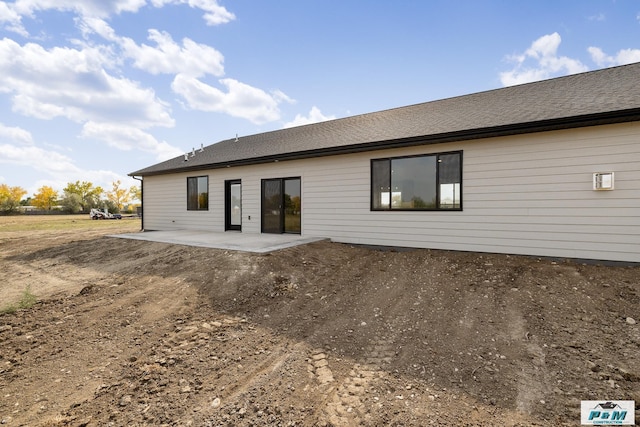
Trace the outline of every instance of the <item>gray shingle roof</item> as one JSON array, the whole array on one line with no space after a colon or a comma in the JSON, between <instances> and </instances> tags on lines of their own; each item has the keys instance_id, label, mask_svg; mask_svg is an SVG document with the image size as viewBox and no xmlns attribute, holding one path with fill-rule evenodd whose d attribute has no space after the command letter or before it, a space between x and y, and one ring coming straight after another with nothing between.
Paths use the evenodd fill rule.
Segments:
<instances>
[{"instance_id":1,"label":"gray shingle roof","mask_svg":"<svg viewBox=\"0 0 640 427\"><path fill-rule=\"evenodd\" d=\"M444 142L619 122L640 120L640 63L632 64L435 101L291 128L225 140L208 146L186 161L182 156L130 173L139 176L223 167L230 165L249 164L385 148Z\"/></svg>"}]
</instances>

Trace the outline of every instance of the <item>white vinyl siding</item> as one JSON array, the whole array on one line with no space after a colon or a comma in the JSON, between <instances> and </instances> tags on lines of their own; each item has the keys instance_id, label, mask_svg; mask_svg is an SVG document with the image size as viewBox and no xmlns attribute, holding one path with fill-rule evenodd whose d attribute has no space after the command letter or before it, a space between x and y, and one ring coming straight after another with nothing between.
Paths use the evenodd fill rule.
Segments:
<instances>
[{"instance_id":1,"label":"white vinyl siding","mask_svg":"<svg viewBox=\"0 0 640 427\"><path fill-rule=\"evenodd\" d=\"M242 232L260 233L260 179L300 176L302 187L302 235L327 237L339 242L489 252L640 262L640 123L630 123L443 144L427 145L415 147L203 171L196 175L209 175L209 212L190 212L186 210L186 178L194 173L144 177L144 223L146 229L194 229L216 231L224 231L224 179L242 179L243 217ZM370 211L370 160L378 158L439 153L463 150L462 211ZM593 172L615 172L615 191L592 191Z\"/></svg>"}]
</instances>

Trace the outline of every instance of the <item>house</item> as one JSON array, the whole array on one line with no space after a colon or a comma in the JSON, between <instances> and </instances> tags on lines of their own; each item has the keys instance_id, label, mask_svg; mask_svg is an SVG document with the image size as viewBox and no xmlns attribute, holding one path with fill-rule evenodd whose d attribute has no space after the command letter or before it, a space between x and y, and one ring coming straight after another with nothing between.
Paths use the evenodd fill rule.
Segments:
<instances>
[{"instance_id":1,"label":"house","mask_svg":"<svg viewBox=\"0 0 640 427\"><path fill-rule=\"evenodd\" d=\"M129 174L143 179L144 230L182 229L252 233L298 233L309 237L320 236L347 243L633 262L640 262L640 63L637 63L308 125L228 139Z\"/></svg>"}]
</instances>

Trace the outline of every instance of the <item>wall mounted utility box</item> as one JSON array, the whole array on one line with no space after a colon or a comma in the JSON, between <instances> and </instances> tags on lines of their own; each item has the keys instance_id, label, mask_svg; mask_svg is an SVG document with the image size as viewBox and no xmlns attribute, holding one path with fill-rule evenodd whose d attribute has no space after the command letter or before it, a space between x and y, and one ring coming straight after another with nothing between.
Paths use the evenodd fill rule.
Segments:
<instances>
[{"instance_id":1,"label":"wall mounted utility box","mask_svg":"<svg viewBox=\"0 0 640 427\"><path fill-rule=\"evenodd\" d=\"M614 172L604 172L602 173L593 173L593 190L614 190Z\"/></svg>"}]
</instances>

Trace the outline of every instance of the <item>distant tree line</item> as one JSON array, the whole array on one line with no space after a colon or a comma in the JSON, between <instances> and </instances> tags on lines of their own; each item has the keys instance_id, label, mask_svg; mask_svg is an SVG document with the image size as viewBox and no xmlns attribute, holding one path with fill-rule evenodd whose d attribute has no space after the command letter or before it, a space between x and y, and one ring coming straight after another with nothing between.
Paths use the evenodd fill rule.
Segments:
<instances>
[{"instance_id":1,"label":"distant tree line","mask_svg":"<svg viewBox=\"0 0 640 427\"><path fill-rule=\"evenodd\" d=\"M68 183L61 193L48 186L42 186L32 197L23 198L28 192L19 186L11 187L6 184L0 184L0 214L9 214L22 212L29 206L45 211L61 210L67 213L88 213L92 208L107 209L113 213L117 213L135 208L130 202L141 200L141 191L139 187L121 188L121 181L112 182L112 187L111 191L105 191L101 187L85 181L72 183Z\"/></svg>"}]
</instances>

